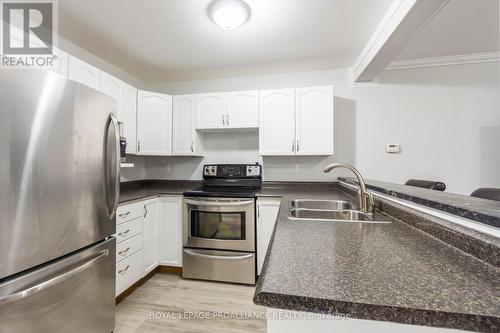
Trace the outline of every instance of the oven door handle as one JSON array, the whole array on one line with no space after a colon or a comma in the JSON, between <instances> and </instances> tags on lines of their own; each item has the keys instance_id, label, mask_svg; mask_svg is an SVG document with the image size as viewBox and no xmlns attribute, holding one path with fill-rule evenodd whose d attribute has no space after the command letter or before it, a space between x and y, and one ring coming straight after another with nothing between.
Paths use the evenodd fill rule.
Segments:
<instances>
[{"instance_id":1,"label":"oven door handle","mask_svg":"<svg viewBox=\"0 0 500 333\"><path fill-rule=\"evenodd\" d=\"M207 259L224 260L228 261L235 260L243 260L252 258L255 254L250 254L238 256L229 256L211 255L203 254L192 251L192 250L185 249L182 251L188 255L201 258Z\"/></svg>"},{"instance_id":2,"label":"oven door handle","mask_svg":"<svg viewBox=\"0 0 500 333\"><path fill-rule=\"evenodd\" d=\"M184 199L187 204L200 206L215 207L225 206L226 207L244 206L249 205L254 203L254 201L252 200L238 201L233 202L229 201L200 201L196 200Z\"/></svg>"}]
</instances>

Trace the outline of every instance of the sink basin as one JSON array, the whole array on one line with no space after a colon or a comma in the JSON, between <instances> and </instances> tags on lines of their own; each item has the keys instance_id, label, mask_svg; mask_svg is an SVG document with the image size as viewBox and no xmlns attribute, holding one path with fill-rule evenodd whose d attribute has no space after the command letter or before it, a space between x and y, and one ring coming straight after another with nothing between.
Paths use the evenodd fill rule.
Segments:
<instances>
[{"instance_id":1,"label":"sink basin","mask_svg":"<svg viewBox=\"0 0 500 333\"><path fill-rule=\"evenodd\" d=\"M297 220L322 221L345 222L353 222L376 223L392 223L389 221L384 220L377 216L377 217L373 214L367 214L359 211L353 210L326 210L304 209L300 209L292 208L290 211L290 218Z\"/></svg>"},{"instance_id":2,"label":"sink basin","mask_svg":"<svg viewBox=\"0 0 500 333\"><path fill-rule=\"evenodd\" d=\"M291 201L292 208L299 209L325 210L351 210L355 208L354 205L349 202L340 200L316 200L299 199Z\"/></svg>"}]
</instances>

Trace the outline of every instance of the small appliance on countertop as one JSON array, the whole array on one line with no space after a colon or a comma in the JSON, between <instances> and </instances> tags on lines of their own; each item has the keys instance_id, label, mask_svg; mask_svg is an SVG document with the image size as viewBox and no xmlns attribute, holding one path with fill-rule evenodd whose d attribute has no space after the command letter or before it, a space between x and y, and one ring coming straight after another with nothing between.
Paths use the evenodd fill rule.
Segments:
<instances>
[{"instance_id":1,"label":"small appliance on countertop","mask_svg":"<svg viewBox=\"0 0 500 333\"><path fill-rule=\"evenodd\" d=\"M257 164L229 164L205 165L203 169L204 186L184 193L183 220L183 278L189 278L222 281L247 284L256 284L255 228L255 193L261 188L262 174L262 165Z\"/></svg>"}]
</instances>

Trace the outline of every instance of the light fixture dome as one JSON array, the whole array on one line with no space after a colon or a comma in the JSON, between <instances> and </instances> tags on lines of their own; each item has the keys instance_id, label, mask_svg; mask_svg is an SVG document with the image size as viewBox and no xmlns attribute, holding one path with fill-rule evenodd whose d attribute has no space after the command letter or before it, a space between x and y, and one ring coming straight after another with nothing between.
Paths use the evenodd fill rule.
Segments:
<instances>
[{"instance_id":1,"label":"light fixture dome","mask_svg":"<svg viewBox=\"0 0 500 333\"><path fill-rule=\"evenodd\" d=\"M232 30L238 27L247 21L250 17L250 8L247 3L242 0L215 0L209 5L208 12L209 16L215 23L224 29L228 30Z\"/></svg>"}]
</instances>

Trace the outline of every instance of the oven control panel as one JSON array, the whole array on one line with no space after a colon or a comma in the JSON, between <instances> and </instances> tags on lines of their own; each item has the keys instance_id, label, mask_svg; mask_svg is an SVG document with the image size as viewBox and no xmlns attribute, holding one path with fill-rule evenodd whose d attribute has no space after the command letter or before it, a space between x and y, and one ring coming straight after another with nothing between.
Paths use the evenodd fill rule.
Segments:
<instances>
[{"instance_id":1,"label":"oven control panel","mask_svg":"<svg viewBox=\"0 0 500 333\"><path fill-rule=\"evenodd\" d=\"M261 178L261 170L262 166L258 164L224 164L222 165L205 165L203 169L203 176L209 178Z\"/></svg>"}]
</instances>

